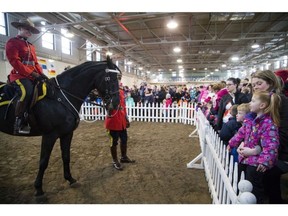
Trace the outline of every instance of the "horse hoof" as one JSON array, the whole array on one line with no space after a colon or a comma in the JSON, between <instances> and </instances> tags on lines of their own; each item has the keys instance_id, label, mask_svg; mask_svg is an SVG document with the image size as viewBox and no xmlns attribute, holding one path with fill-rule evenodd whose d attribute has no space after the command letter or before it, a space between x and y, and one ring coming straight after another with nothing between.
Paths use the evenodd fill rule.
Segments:
<instances>
[{"instance_id":1,"label":"horse hoof","mask_svg":"<svg viewBox=\"0 0 288 216\"><path fill-rule=\"evenodd\" d=\"M76 181L76 182L71 183L70 186L72 188L78 188L82 185L80 183Z\"/></svg>"},{"instance_id":2,"label":"horse hoof","mask_svg":"<svg viewBox=\"0 0 288 216\"><path fill-rule=\"evenodd\" d=\"M42 195L35 196L36 203L41 204L46 202L47 200L47 196L44 194Z\"/></svg>"}]
</instances>

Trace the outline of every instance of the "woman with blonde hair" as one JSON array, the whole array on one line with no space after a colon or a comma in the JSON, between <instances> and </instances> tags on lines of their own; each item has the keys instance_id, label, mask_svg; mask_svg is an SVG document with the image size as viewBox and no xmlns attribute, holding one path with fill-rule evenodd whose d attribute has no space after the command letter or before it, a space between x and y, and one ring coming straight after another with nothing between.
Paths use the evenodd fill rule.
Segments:
<instances>
[{"instance_id":1,"label":"woman with blonde hair","mask_svg":"<svg viewBox=\"0 0 288 216\"><path fill-rule=\"evenodd\" d=\"M269 203L274 204L280 204L283 202L281 194L281 175L288 172L288 111L287 113L288 107L288 98L281 94L282 89L280 81L276 75L270 70L264 71L258 71L252 75L252 86L254 92L261 91L266 91L268 92L275 91L276 93L280 93L281 99L281 105L279 109L274 111L279 113L280 118L279 135L279 140L280 142L278 156L278 160L275 166L271 169L265 172L264 181L265 189L268 195Z\"/></svg>"}]
</instances>

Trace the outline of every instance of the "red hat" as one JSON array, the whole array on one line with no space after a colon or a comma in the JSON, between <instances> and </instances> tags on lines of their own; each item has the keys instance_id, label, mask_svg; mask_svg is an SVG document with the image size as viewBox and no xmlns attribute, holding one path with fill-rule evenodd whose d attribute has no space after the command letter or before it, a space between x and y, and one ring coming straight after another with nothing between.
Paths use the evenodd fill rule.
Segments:
<instances>
[{"instance_id":1,"label":"red hat","mask_svg":"<svg viewBox=\"0 0 288 216\"><path fill-rule=\"evenodd\" d=\"M275 76L276 75L281 78L284 83L287 79L288 77L288 70L279 70L275 72Z\"/></svg>"}]
</instances>

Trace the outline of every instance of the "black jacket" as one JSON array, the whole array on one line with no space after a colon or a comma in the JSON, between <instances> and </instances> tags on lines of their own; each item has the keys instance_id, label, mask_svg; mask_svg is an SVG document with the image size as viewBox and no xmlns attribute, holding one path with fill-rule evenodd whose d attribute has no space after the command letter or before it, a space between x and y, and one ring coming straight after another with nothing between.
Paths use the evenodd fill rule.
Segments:
<instances>
[{"instance_id":1,"label":"black jacket","mask_svg":"<svg viewBox=\"0 0 288 216\"><path fill-rule=\"evenodd\" d=\"M237 91L235 94L235 102L233 102L232 97L230 94L227 94L223 96L220 102L218 111L217 122L216 128L217 130L221 130L223 122L223 116L226 109L225 110L226 105L230 102L231 102L233 106L235 104L239 105L243 103L248 103L250 102L246 95L245 94L240 92L241 91Z\"/></svg>"},{"instance_id":2,"label":"black jacket","mask_svg":"<svg viewBox=\"0 0 288 216\"><path fill-rule=\"evenodd\" d=\"M280 138L279 152L279 156L278 157L280 160L288 162L288 99L286 96L282 95L281 96L281 104L279 112L280 116L279 139Z\"/></svg>"}]
</instances>

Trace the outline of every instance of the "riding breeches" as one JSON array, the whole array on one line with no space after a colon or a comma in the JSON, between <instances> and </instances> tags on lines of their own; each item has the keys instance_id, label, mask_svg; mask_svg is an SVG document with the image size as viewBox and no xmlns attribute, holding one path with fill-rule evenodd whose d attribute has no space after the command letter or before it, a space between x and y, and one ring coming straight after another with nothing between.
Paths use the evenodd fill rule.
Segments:
<instances>
[{"instance_id":1,"label":"riding breeches","mask_svg":"<svg viewBox=\"0 0 288 216\"><path fill-rule=\"evenodd\" d=\"M127 130L125 129L121 131L109 130L107 130L108 135L110 139L110 147L118 145L118 141L120 137L120 144L123 145L127 145L128 136L127 134Z\"/></svg>"},{"instance_id":2,"label":"riding breeches","mask_svg":"<svg viewBox=\"0 0 288 216\"><path fill-rule=\"evenodd\" d=\"M16 80L13 82L12 83L17 92L18 95L20 95L20 97L19 101L23 102L25 104L25 108L26 107L28 103L29 103L33 93L33 87L34 89L33 82L29 79L23 78L25 79L20 79Z\"/></svg>"}]
</instances>

